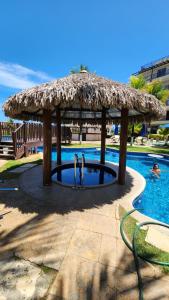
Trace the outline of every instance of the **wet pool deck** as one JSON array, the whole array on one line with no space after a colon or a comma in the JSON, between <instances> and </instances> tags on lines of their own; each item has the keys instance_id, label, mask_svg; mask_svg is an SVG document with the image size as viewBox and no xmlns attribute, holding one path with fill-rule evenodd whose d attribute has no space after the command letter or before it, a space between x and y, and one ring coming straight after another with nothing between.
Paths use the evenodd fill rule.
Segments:
<instances>
[{"instance_id":1,"label":"wet pool deck","mask_svg":"<svg viewBox=\"0 0 169 300\"><path fill-rule=\"evenodd\" d=\"M127 174L127 183L125 187L116 184L98 189L73 189L54 184L50 187L42 187L41 166L37 166L24 171L20 176L7 182L11 186L18 186L20 191L12 192L1 192L0 203L1 215L5 214L0 221L1 226L0 261L1 268L0 275L0 299L8 299L19 300L23 299L74 300L83 300L138 299L137 280L132 254L126 247L121 238L119 230L119 216L118 211L119 203L134 199L141 191L144 185L139 174L129 168ZM160 299L169 299L169 276L164 276L159 269L141 262L141 270L144 282L145 299L151 300Z\"/></svg>"}]
</instances>

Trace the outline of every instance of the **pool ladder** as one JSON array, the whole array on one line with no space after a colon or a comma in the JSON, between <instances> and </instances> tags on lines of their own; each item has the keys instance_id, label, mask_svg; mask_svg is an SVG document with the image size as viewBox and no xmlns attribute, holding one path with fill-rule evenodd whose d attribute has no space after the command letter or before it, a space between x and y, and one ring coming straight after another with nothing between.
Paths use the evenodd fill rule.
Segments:
<instances>
[{"instance_id":1,"label":"pool ladder","mask_svg":"<svg viewBox=\"0 0 169 300\"><path fill-rule=\"evenodd\" d=\"M83 153L82 156L79 162L79 158L77 154L75 154L74 157L74 177L75 187L76 187L77 171L77 167L79 167L79 173L80 181L80 185L83 185L84 173L85 157Z\"/></svg>"}]
</instances>

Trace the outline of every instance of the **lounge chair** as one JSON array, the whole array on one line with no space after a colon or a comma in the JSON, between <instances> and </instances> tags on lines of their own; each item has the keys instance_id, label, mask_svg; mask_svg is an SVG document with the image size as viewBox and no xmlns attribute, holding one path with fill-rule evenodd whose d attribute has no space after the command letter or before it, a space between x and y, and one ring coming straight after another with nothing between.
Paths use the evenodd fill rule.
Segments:
<instances>
[{"instance_id":1,"label":"lounge chair","mask_svg":"<svg viewBox=\"0 0 169 300\"><path fill-rule=\"evenodd\" d=\"M111 137L112 142L115 143L119 143L120 141L120 136L119 135L115 135Z\"/></svg>"},{"instance_id":2,"label":"lounge chair","mask_svg":"<svg viewBox=\"0 0 169 300\"><path fill-rule=\"evenodd\" d=\"M138 145L146 145L148 140L147 137L146 137L139 136L135 138L135 143Z\"/></svg>"}]
</instances>

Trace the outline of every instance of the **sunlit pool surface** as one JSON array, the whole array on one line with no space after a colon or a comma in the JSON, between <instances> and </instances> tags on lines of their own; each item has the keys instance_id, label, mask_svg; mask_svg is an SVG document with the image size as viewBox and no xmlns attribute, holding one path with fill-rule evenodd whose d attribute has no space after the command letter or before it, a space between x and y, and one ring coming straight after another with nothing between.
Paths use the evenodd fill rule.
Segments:
<instances>
[{"instance_id":1,"label":"sunlit pool surface","mask_svg":"<svg viewBox=\"0 0 169 300\"><path fill-rule=\"evenodd\" d=\"M146 187L142 195L137 199L133 202L133 206L138 209L142 209L142 213L155 219L169 224L169 159L155 159L143 154L139 155L133 154L127 155L127 166L131 167L143 175L146 180ZM66 149L62 151L62 160L70 160L74 158L74 154L78 153L80 157L83 152L86 159L95 160L100 160L100 152L95 149ZM154 177L150 171L155 161L159 164L161 170L161 174L159 179ZM113 162L118 163L118 158L119 156L117 152L112 152L111 150L106 152L106 160ZM56 153L54 150L52 154L52 159L56 161Z\"/></svg>"},{"instance_id":2,"label":"sunlit pool surface","mask_svg":"<svg viewBox=\"0 0 169 300\"><path fill-rule=\"evenodd\" d=\"M76 174L73 166L59 170L52 176L52 180L61 182L63 184L77 186L93 186L107 184L113 183L115 180L115 174L113 174L109 172L103 168L99 168L96 166L90 166L84 167L83 171L80 164L78 165L80 166L76 168Z\"/></svg>"}]
</instances>

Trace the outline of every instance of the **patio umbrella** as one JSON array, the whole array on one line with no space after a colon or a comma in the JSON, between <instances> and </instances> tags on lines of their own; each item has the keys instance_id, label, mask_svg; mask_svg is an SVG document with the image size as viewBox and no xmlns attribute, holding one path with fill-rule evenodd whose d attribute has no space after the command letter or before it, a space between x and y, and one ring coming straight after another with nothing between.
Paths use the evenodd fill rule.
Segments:
<instances>
[{"instance_id":1,"label":"patio umbrella","mask_svg":"<svg viewBox=\"0 0 169 300\"><path fill-rule=\"evenodd\" d=\"M146 124L143 123L142 126L142 128L140 132L140 136L144 136L143 137L147 135L147 128Z\"/></svg>"},{"instance_id":2,"label":"patio umbrella","mask_svg":"<svg viewBox=\"0 0 169 300\"><path fill-rule=\"evenodd\" d=\"M118 125L115 125L114 134L117 135L119 134L118 130L119 132L118 128L119 130Z\"/></svg>"}]
</instances>

